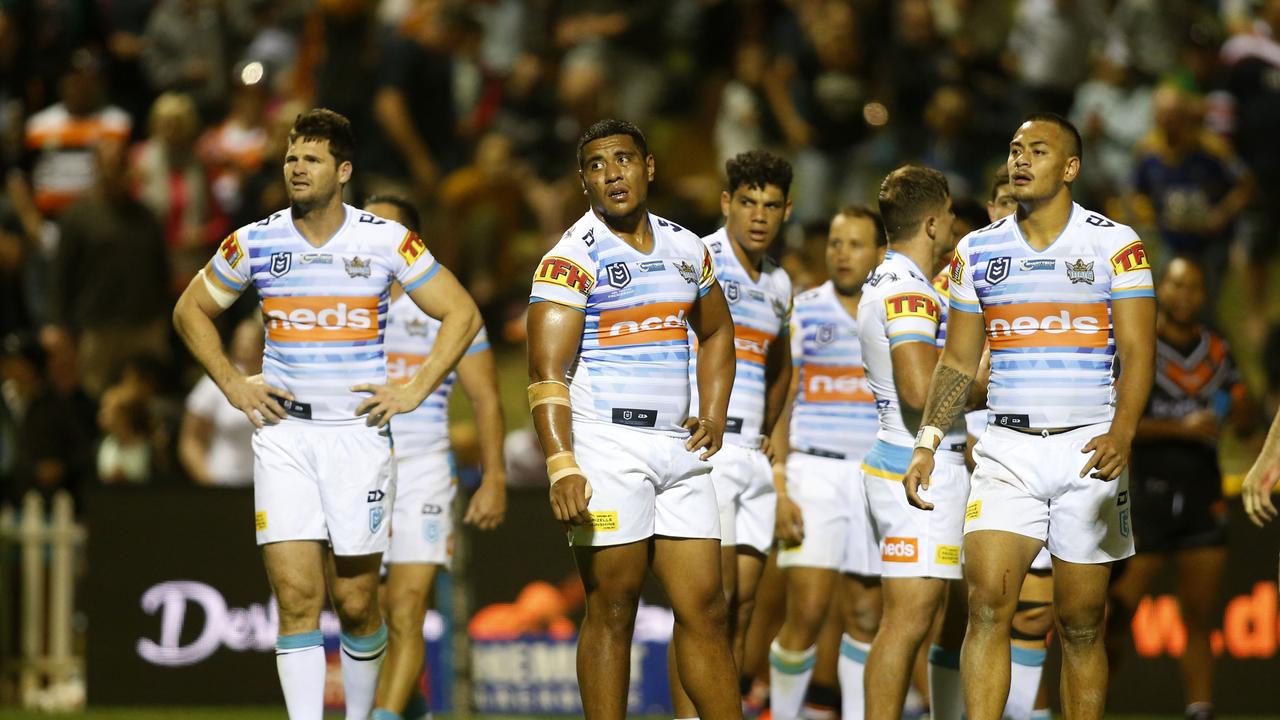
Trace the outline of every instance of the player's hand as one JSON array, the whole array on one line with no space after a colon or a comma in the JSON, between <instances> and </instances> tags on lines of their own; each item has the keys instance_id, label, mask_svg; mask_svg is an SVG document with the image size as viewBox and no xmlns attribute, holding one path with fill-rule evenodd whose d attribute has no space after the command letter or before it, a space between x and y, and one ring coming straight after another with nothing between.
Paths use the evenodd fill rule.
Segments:
<instances>
[{"instance_id":1,"label":"player's hand","mask_svg":"<svg viewBox=\"0 0 1280 720\"><path fill-rule=\"evenodd\" d=\"M495 474L491 475L486 474L470 501L463 519L463 523L475 526L481 530L492 530L502 523L505 517L507 503L505 481L505 476Z\"/></svg>"},{"instance_id":2,"label":"player's hand","mask_svg":"<svg viewBox=\"0 0 1280 720\"><path fill-rule=\"evenodd\" d=\"M278 400L282 399L292 401L295 396L284 390L266 384L261 374L250 376L241 376L230 381L223 390L228 401L245 415L256 428L261 428L266 424L274 424L285 419L288 415Z\"/></svg>"},{"instance_id":3,"label":"player's hand","mask_svg":"<svg viewBox=\"0 0 1280 720\"><path fill-rule=\"evenodd\" d=\"M398 383L396 384L363 384L351 387L350 392L371 394L356 408L355 416L366 416L366 425L382 428L386 427L395 415L409 412L417 408L425 398L415 389L412 383Z\"/></svg>"},{"instance_id":4,"label":"player's hand","mask_svg":"<svg viewBox=\"0 0 1280 720\"><path fill-rule=\"evenodd\" d=\"M1280 464L1265 462L1260 458L1250 469L1243 483L1241 493L1246 513L1255 525L1262 527L1277 516L1277 511L1272 498L1277 482L1280 477Z\"/></svg>"},{"instance_id":5,"label":"player's hand","mask_svg":"<svg viewBox=\"0 0 1280 720\"><path fill-rule=\"evenodd\" d=\"M768 435L762 435L761 437L759 450L765 455L771 466L775 464L776 460L773 448Z\"/></svg>"},{"instance_id":6,"label":"player's hand","mask_svg":"<svg viewBox=\"0 0 1280 720\"><path fill-rule=\"evenodd\" d=\"M558 521L571 524L591 526L591 517L588 506L592 493L591 485L583 475L577 474L563 477L550 488L550 501L554 516Z\"/></svg>"},{"instance_id":7,"label":"player's hand","mask_svg":"<svg viewBox=\"0 0 1280 720\"><path fill-rule=\"evenodd\" d=\"M798 505L785 494L778 494L775 518L775 539L781 542L786 546L793 546L800 545L804 538L804 525L802 513Z\"/></svg>"},{"instance_id":8,"label":"player's hand","mask_svg":"<svg viewBox=\"0 0 1280 720\"><path fill-rule=\"evenodd\" d=\"M931 476L935 466L935 454L925 449L918 448L913 451L911 460L903 479L904 488L909 504L917 508L928 511L934 509L934 504L923 500L919 495L919 489L929 489Z\"/></svg>"},{"instance_id":9,"label":"player's hand","mask_svg":"<svg viewBox=\"0 0 1280 720\"><path fill-rule=\"evenodd\" d=\"M724 429L724 422L715 418L687 418L683 425L690 433L690 438L686 442L686 449L692 452L696 452L700 449L707 448L698 458L705 461L717 453L722 446Z\"/></svg>"},{"instance_id":10,"label":"player's hand","mask_svg":"<svg viewBox=\"0 0 1280 720\"><path fill-rule=\"evenodd\" d=\"M1094 437L1081 449L1081 453L1093 453L1080 472L1079 477L1083 478L1088 474L1093 478L1109 482L1117 479L1129 463L1132 438L1122 436L1113 429L1107 433Z\"/></svg>"}]
</instances>

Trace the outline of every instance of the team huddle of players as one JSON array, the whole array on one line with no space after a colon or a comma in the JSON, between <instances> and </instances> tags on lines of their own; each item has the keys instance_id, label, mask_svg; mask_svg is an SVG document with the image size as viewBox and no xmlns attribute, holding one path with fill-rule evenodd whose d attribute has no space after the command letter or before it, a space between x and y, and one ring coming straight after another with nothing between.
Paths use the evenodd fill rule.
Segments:
<instances>
[{"instance_id":1,"label":"team huddle of players","mask_svg":"<svg viewBox=\"0 0 1280 720\"><path fill-rule=\"evenodd\" d=\"M676 717L741 718L739 679L756 590L771 550L786 578L786 617L768 653L773 717L797 718L816 662L815 641L837 595L845 617L838 664L844 717L899 718L918 654L927 639L933 717L984 720L1031 717L1045 634L1011 633L1026 575L1052 570L1052 598L1063 648L1062 697L1069 717L1101 718L1108 674L1102 640L1109 564L1134 553L1125 465L1152 379L1155 311L1151 274L1141 243L1130 229L1072 203L1069 187L1080 171L1081 139L1069 122L1049 114L1028 117L1012 138L1000 205L1018 211L957 239L947 182L939 172L912 164L888 174L875 209L848 206L832 219L826 255L829 281L794 298L787 274L766 255L790 212L791 167L767 152L748 152L728 162L722 229L704 239L647 209L656 164L639 129L624 121L601 120L580 138L576 159L589 208L536 266L528 315L529 409L546 458L552 513L565 525L587 595L577 663L584 711L589 718L623 718L627 707L631 635L642 585L651 570L664 586L675 615L670 661ZM325 669L318 614L329 597L339 615L348 719L422 717L426 710L413 691L422 663L421 619L436 570L447 562L453 475L447 456L446 398L454 372L477 406L486 477L466 516L481 528L501 522L505 507L494 371L474 302L417 235L413 208L393 197L372 198L363 211L341 203L354 148L349 122L334 112L314 109L295 123L283 169L291 208L231 234L174 309L175 328L230 401L255 422L255 529L280 612L277 665L290 718L321 718ZM259 292L267 336L263 374L248 378L225 357L212 321L252 284ZM981 411L970 468L964 410ZM378 600L380 563L388 562L385 613Z\"/></svg>"}]
</instances>

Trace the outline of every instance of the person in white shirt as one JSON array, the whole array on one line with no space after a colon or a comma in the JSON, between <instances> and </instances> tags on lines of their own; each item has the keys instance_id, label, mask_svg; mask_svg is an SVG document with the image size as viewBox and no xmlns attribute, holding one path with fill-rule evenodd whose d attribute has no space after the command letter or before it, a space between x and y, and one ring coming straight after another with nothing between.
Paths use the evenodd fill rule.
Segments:
<instances>
[{"instance_id":1,"label":"person in white shirt","mask_svg":"<svg viewBox=\"0 0 1280 720\"><path fill-rule=\"evenodd\" d=\"M211 378L206 375L199 380L187 397L178 440L178 457L184 470L194 483L199 485L229 487L251 486L253 481L252 422L228 401ZM229 353L232 362L249 376L261 373L264 332L260 318L247 318L237 325L230 342Z\"/></svg>"}]
</instances>

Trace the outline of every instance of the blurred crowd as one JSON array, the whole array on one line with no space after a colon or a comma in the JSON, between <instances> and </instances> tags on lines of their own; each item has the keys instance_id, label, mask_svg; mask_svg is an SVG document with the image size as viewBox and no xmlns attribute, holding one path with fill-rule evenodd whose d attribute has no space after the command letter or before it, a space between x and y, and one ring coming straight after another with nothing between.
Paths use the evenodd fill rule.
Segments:
<instances>
[{"instance_id":1,"label":"blurred crowd","mask_svg":"<svg viewBox=\"0 0 1280 720\"><path fill-rule=\"evenodd\" d=\"M572 150L580 131L601 116L624 117L645 128L657 160L654 210L705 234L718 226L723 160L750 148L769 148L793 162L795 214L779 252L800 290L822 281L822 234L835 206L869 200L886 170L910 160L944 170L955 196L984 202L1015 125L1030 110L1060 111L1080 126L1087 150L1076 200L1141 230L1155 258L1194 255L1209 269L1211 322L1226 278L1244 289L1229 337L1262 349L1258 391L1280 392L1279 336L1268 327L1268 270L1280 233L1280 57L1279 0L315 0L17 0L0 4L0 357L0 501L29 490L82 489L99 482L248 483L247 427L176 344L168 319L174 300L228 232L285 206L281 164L289 127L300 110L321 105L349 116L358 135L351 203L375 193L400 193L420 207L430 248L475 294L494 338L519 347L531 265L584 208ZM238 363L250 370L261 363L261 331L251 320L257 298L245 297L225 316L222 329Z\"/></svg>"}]
</instances>

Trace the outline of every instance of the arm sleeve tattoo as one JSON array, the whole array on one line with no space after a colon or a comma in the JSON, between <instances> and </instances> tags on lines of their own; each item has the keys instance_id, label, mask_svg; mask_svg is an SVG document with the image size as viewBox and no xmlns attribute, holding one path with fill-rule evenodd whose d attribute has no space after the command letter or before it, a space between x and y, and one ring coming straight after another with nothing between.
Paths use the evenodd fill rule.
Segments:
<instances>
[{"instance_id":1,"label":"arm sleeve tattoo","mask_svg":"<svg viewBox=\"0 0 1280 720\"><path fill-rule=\"evenodd\" d=\"M943 429L949 428L957 415L963 408L970 386L975 378L940 363L935 369L923 413L923 424Z\"/></svg>"}]
</instances>

